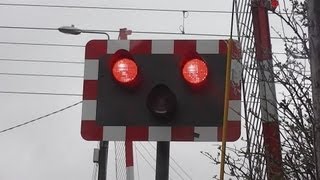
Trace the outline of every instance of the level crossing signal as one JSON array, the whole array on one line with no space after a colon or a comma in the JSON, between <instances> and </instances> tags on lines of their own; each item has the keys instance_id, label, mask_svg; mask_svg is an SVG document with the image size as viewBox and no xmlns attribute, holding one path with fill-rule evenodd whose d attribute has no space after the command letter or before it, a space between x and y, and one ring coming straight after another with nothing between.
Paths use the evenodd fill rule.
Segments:
<instances>
[{"instance_id":1,"label":"level crossing signal","mask_svg":"<svg viewBox=\"0 0 320 180\"><path fill-rule=\"evenodd\" d=\"M227 41L220 40L100 40L92 40L86 44L85 61L81 134L84 139L98 141L107 140L160 141L221 141L224 105ZM234 42L231 77L230 81L231 85L228 120L228 141L234 141L240 137L240 101L241 93L240 86L241 66L239 62L241 54L236 42Z\"/></svg>"}]
</instances>

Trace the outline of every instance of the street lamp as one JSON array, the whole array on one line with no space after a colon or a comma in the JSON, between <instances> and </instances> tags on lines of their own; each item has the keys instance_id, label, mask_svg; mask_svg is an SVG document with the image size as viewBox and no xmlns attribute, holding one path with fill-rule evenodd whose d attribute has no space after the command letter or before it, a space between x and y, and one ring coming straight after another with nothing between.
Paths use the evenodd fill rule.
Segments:
<instances>
[{"instance_id":1,"label":"street lamp","mask_svg":"<svg viewBox=\"0 0 320 180\"><path fill-rule=\"evenodd\" d=\"M102 31L92 30L88 30L76 28L74 25L70 25L72 26L63 26L58 28L59 31L66 34L78 35L82 33L86 33L99 34L103 34L107 36L109 41L110 37L108 33Z\"/></svg>"},{"instance_id":2,"label":"street lamp","mask_svg":"<svg viewBox=\"0 0 320 180\"><path fill-rule=\"evenodd\" d=\"M98 176L98 180L106 180L107 172L107 167L108 149L108 141L100 141L100 148L98 158L99 169ZM59 31L66 34L77 35L81 34L82 33L102 34L106 35L109 41L110 39L110 37L108 33L102 31L90 30L86 30L77 28L73 25L69 26L63 26L58 28Z\"/></svg>"}]
</instances>

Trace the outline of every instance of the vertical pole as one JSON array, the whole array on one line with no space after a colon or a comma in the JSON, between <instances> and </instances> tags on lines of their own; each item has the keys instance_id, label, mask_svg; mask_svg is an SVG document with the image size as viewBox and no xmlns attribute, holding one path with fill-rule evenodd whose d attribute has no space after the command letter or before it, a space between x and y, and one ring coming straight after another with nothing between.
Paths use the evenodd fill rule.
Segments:
<instances>
[{"instance_id":1,"label":"vertical pole","mask_svg":"<svg viewBox=\"0 0 320 180\"><path fill-rule=\"evenodd\" d=\"M126 179L129 180L134 180L134 171L133 154L133 142L131 141L125 141L125 150L126 168ZM117 39L123 40L127 40L129 35L131 34L131 31L126 28L121 28L119 31L119 38Z\"/></svg>"},{"instance_id":2,"label":"vertical pole","mask_svg":"<svg viewBox=\"0 0 320 180\"><path fill-rule=\"evenodd\" d=\"M316 171L316 179L320 179L320 4L319 0L308 0L308 14L309 24L308 29L309 37L310 59L311 66L312 88L312 93L314 113L314 121L313 128L314 144Z\"/></svg>"},{"instance_id":3,"label":"vertical pole","mask_svg":"<svg viewBox=\"0 0 320 180\"><path fill-rule=\"evenodd\" d=\"M107 174L107 167L108 151L108 141L100 141L99 159L98 164L99 164L98 179L99 180L106 180Z\"/></svg>"},{"instance_id":4,"label":"vertical pole","mask_svg":"<svg viewBox=\"0 0 320 180\"><path fill-rule=\"evenodd\" d=\"M267 6L268 0L256 0L252 2L252 9L253 21L254 33L256 52L256 60L258 65L260 101L261 111L261 116L262 120L264 143L266 159L267 173L268 179L272 180L277 179L282 179L283 177L280 137L278 120L277 105L273 72L272 53L269 27L268 12Z\"/></svg>"},{"instance_id":5,"label":"vertical pole","mask_svg":"<svg viewBox=\"0 0 320 180\"><path fill-rule=\"evenodd\" d=\"M170 147L170 142L163 141L159 141L158 143L157 141L157 149L156 166L156 180L168 180L169 178L169 165Z\"/></svg>"}]
</instances>

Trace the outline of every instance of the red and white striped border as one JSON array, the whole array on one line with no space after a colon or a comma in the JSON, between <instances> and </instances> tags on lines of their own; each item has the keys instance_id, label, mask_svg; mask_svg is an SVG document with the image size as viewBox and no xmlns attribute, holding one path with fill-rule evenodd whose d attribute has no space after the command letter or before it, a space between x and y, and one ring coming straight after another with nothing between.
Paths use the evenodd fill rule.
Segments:
<instances>
[{"instance_id":1,"label":"red and white striped border","mask_svg":"<svg viewBox=\"0 0 320 180\"><path fill-rule=\"evenodd\" d=\"M187 51L195 51L199 54L227 54L227 41L223 40L107 40L91 40L86 44L85 59L84 84L83 95L83 104L81 130L81 135L85 140L96 141L106 140L119 141L221 141L222 137L222 127L200 127L188 126L184 127L134 126L99 126L96 122L96 113L97 95L99 58L106 54L112 54L121 49L127 50L132 54L171 54L182 55ZM239 47L235 41L233 46L231 83L229 107L228 120L228 130L227 141L235 141L240 137L241 127L240 115L241 101L240 81L241 67L239 60L241 56Z\"/></svg>"}]
</instances>

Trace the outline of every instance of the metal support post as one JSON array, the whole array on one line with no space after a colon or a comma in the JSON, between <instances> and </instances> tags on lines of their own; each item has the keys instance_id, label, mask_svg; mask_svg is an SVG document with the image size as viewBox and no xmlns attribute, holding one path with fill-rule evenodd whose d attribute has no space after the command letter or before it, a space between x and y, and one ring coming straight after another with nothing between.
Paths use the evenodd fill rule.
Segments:
<instances>
[{"instance_id":1,"label":"metal support post","mask_svg":"<svg viewBox=\"0 0 320 180\"><path fill-rule=\"evenodd\" d=\"M261 116L263 128L263 132L266 159L267 173L268 179L272 180L277 179L283 179L283 174L281 148L279 128L278 120L277 105L273 72L272 53L269 27L268 10L266 7L268 2L267 0L257 0L252 3L253 22L256 53L256 60L258 65L259 81L260 102L261 110Z\"/></svg>"},{"instance_id":2,"label":"metal support post","mask_svg":"<svg viewBox=\"0 0 320 180\"><path fill-rule=\"evenodd\" d=\"M170 142L160 141L161 142L157 142L157 150L156 167L156 180L168 180L169 178L169 165L170 147Z\"/></svg>"},{"instance_id":3,"label":"metal support post","mask_svg":"<svg viewBox=\"0 0 320 180\"><path fill-rule=\"evenodd\" d=\"M99 167L98 176L98 180L106 180L107 176L107 170L108 154L108 141L100 141L99 159L99 163L98 161Z\"/></svg>"}]
</instances>

